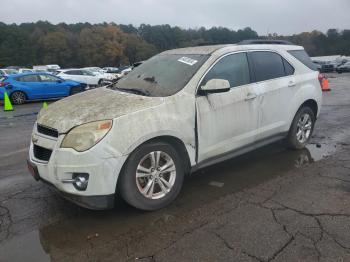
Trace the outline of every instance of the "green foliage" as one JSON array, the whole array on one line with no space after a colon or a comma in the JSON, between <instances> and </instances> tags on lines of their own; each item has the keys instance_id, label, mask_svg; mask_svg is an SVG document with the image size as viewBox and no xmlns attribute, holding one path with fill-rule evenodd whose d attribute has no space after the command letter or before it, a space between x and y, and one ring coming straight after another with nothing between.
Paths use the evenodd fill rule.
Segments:
<instances>
[{"instance_id":1,"label":"green foliage","mask_svg":"<svg viewBox=\"0 0 350 262\"><path fill-rule=\"evenodd\" d=\"M210 44L231 44L247 39L254 39L259 38L258 34L249 27L236 31L221 27L190 29L183 29L177 26L173 27L169 25L158 25L154 26L143 24L137 28L132 25L118 25L111 23L94 24L86 23L68 24L62 23L55 25L44 21L40 21L35 23L11 24L0 23L0 67L15 65L30 67L34 65L45 64L58 64L63 67L104 66L118 66L122 64L129 64L147 59L157 53L165 50L182 47ZM279 36L275 34L267 37L289 40L297 44L303 45L311 55L328 55L335 54L350 55L350 30L339 31L331 28L326 34L316 31L290 36Z\"/></svg>"}]
</instances>

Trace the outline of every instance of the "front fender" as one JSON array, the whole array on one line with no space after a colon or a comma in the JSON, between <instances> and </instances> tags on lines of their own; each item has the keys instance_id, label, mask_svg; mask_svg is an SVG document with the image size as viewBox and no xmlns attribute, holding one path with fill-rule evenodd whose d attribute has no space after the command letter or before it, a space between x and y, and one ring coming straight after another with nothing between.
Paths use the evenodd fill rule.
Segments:
<instances>
[{"instance_id":1,"label":"front fender","mask_svg":"<svg viewBox=\"0 0 350 262\"><path fill-rule=\"evenodd\" d=\"M122 116L114 120L111 141L112 146L124 155L127 155L134 151L140 145L152 139L159 137L168 136L176 138L183 142L186 148L191 164L195 163L196 146L195 145L195 137L194 98L183 98L180 100L175 99L178 101L169 101L155 107L143 110L127 115ZM173 98L169 98L169 100L174 100Z\"/></svg>"}]
</instances>

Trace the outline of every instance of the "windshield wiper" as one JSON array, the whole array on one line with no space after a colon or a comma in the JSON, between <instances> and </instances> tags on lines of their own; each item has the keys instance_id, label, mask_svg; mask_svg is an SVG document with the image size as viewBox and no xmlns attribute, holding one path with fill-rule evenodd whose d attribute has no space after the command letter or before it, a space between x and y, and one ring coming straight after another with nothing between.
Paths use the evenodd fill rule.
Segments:
<instances>
[{"instance_id":1,"label":"windshield wiper","mask_svg":"<svg viewBox=\"0 0 350 262\"><path fill-rule=\"evenodd\" d=\"M115 90L119 90L124 92L131 93L144 96L149 96L149 92L137 89L129 88L120 88L117 87L113 89Z\"/></svg>"}]
</instances>

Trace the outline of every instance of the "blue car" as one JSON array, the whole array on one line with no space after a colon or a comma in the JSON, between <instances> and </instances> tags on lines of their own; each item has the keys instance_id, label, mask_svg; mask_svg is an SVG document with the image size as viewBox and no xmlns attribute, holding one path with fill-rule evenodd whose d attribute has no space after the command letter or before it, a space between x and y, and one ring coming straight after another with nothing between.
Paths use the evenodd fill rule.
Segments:
<instances>
[{"instance_id":1,"label":"blue car","mask_svg":"<svg viewBox=\"0 0 350 262\"><path fill-rule=\"evenodd\" d=\"M65 80L54 75L46 73L26 73L22 74L11 75L7 76L0 81L0 100L4 100L4 92L7 92L13 104L22 104L28 101L33 100L54 99L69 96L81 92L85 90L86 86L85 84L74 81L69 80Z\"/></svg>"}]
</instances>

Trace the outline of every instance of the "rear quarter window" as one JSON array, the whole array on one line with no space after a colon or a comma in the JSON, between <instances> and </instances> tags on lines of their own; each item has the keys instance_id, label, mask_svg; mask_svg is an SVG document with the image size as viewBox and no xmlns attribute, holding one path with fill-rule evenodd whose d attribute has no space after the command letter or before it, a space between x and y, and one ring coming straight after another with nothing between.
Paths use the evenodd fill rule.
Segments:
<instances>
[{"instance_id":1,"label":"rear quarter window","mask_svg":"<svg viewBox=\"0 0 350 262\"><path fill-rule=\"evenodd\" d=\"M287 52L289 53L306 66L310 69L316 71L318 70L316 65L314 64L309 56L305 50L292 50Z\"/></svg>"}]
</instances>

